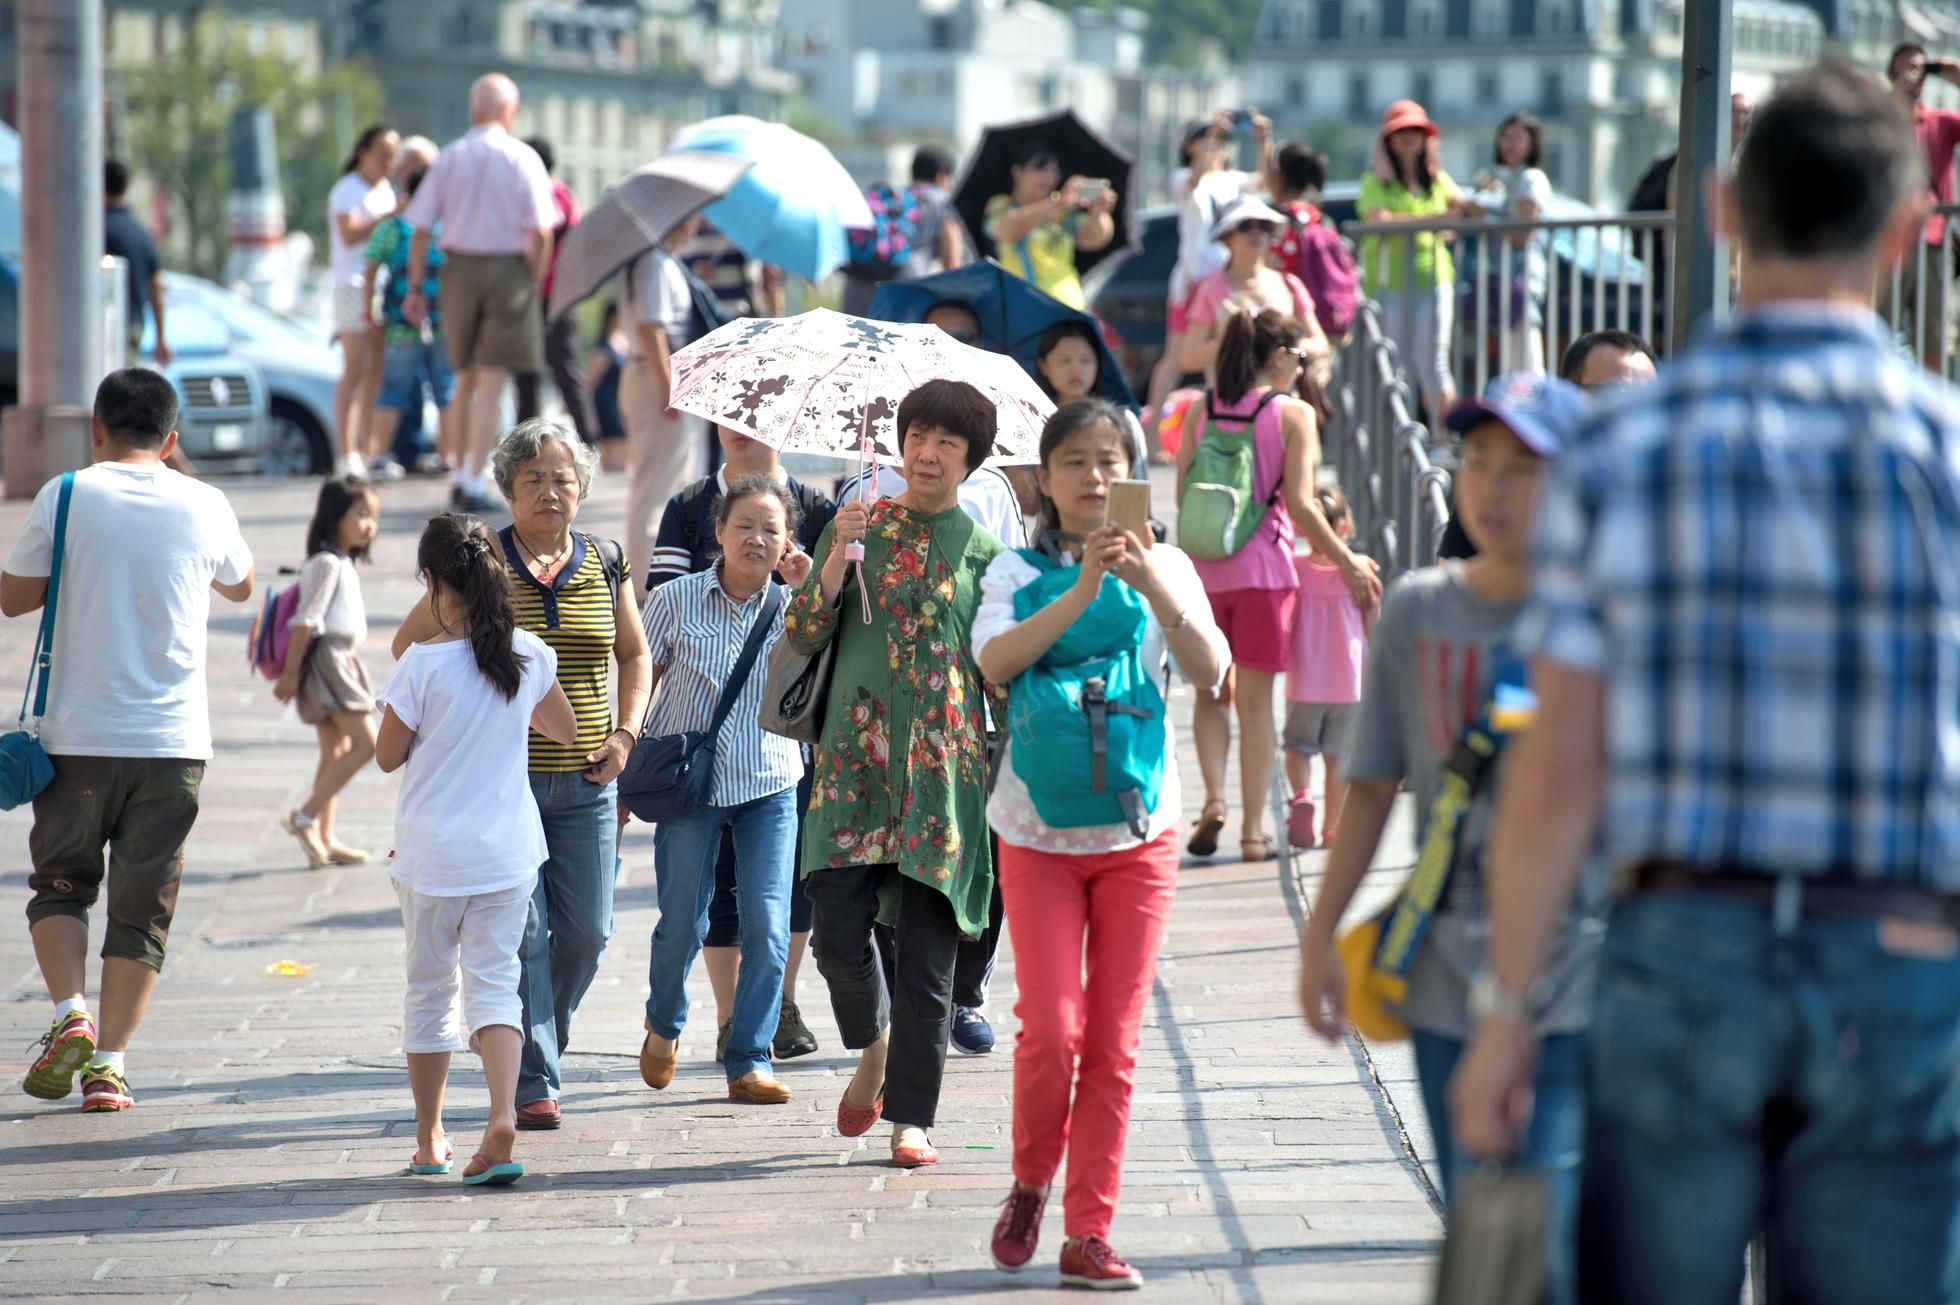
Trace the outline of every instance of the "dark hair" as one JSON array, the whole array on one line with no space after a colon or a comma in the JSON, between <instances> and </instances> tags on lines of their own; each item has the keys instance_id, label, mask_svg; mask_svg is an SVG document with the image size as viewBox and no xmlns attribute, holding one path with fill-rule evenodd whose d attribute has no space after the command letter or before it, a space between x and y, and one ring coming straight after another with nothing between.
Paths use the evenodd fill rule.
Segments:
<instances>
[{"instance_id":1,"label":"dark hair","mask_svg":"<svg viewBox=\"0 0 1960 1305\"><path fill-rule=\"evenodd\" d=\"M1093 396L1060 405L1045 422L1038 443L1038 462L1044 469L1055 452L1073 435L1094 425L1107 425L1115 432L1127 460L1131 455L1131 441L1127 427L1125 410L1110 400ZM1040 494L1038 534L1061 529L1058 508L1045 492Z\"/></svg>"},{"instance_id":2,"label":"dark hair","mask_svg":"<svg viewBox=\"0 0 1960 1305\"><path fill-rule=\"evenodd\" d=\"M911 178L914 183L930 183L953 173L957 166L955 156L943 146L928 144L920 146L915 152L910 167Z\"/></svg>"},{"instance_id":3,"label":"dark hair","mask_svg":"<svg viewBox=\"0 0 1960 1305\"><path fill-rule=\"evenodd\" d=\"M1413 166L1413 175L1407 171L1401 158L1388 143L1388 137L1383 137L1382 146L1395 180L1411 193L1425 197L1429 196L1435 183L1436 173L1433 157L1432 138L1414 128L1403 128L1402 130L1416 130L1425 136L1424 148L1418 155Z\"/></svg>"},{"instance_id":4,"label":"dark hair","mask_svg":"<svg viewBox=\"0 0 1960 1305\"><path fill-rule=\"evenodd\" d=\"M1339 526L1348 519L1350 511L1348 501L1340 489L1330 486L1316 488L1315 498L1328 525L1338 530Z\"/></svg>"},{"instance_id":5,"label":"dark hair","mask_svg":"<svg viewBox=\"0 0 1960 1305\"><path fill-rule=\"evenodd\" d=\"M1532 113L1520 111L1512 113L1501 122L1493 141L1493 162L1499 166L1507 166L1504 162L1498 143L1505 131L1514 125L1522 127L1528 136L1529 144L1523 166L1535 168L1541 166L1543 155L1543 129L1541 120Z\"/></svg>"},{"instance_id":6,"label":"dark hair","mask_svg":"<svg viewBox=\"0 0 1960 1305\"><path fill-rule=\"evenodd\" d=\"M482 520L473 516L444 513L431 518L418 544L418 573L437 586L467 613L468 636L478 669L507 700L515 697L527 658L516 652L512 641L515 619L511 581L498 542Z\"/></svg>"},{"instance_id":7,"label":"dark hair","mask_svg":"<svg viewBox=\"0 0 1960 1305\"><path fill-rule=\"evenodd\" d=\"M340 171L340 175L344 176L356 170L361 156L381 137L394 133L395 129L387 123L374 123L365 128L357 138Z\"/></svg>"},{"instance_id":8,"label":"dark hair","mask_svg":"<svg viewBox=\"0 0 1960 1305\"><path fill-rule=\"evenodd\" d=\"M749 473L730 482L716 504L714 511L714 525L717 530L727 525L738 502L745 499L763 497L776 499L783 507L786 529L792 539L802 520L803 514L800 505L786 483L767 473Z\"/></svg>"},{"instance_id":9,"label":"dark hair","mask_svg":"<svg viewBox=\"0 0 1960 1305\"><path fill-rule=\"evenodd\" d=\"M145 368L129 367L112 372L98 384L91 413L114 443L128 449L159 449L177 426L179 411L178 395L172 383L160 373Z\"/></svg>"},{"instance_id":10,"label":"dark hair","mask_svg":"<svg viewBox=\"0 0 1960 1305\"><path fill-rule=\"evenodd\" d=\"M1610 348L1623 353L1644 355L1651 362L1657 362L1656 356L1646 341L1636 334L1624 330L1608 329L1584 334L1573 340L1561 358L1558 374L1561 379L1575 385L1579 384L1591 353L1600 348Z\"/></svg>"},{"instance_id":11,"label":"dark hair","mask_svg":"<svg viewBox=\"0 0 1960 1305\"><path fill-rule=\"evenodd\" d=\"M426 167L418 169L407 175L404 181L405 192L411 197L415 195L426 177L428 169Z\"/></svg>"},{"instance_id":12,"label":"dark hair","mask_svg":"<svg viewBox=\"0 0 1960 1305\"><path fill-rule=\"evenodd\" d=\"M1050 164L1059 164L1059 159L1055 151L1046 141L1036 138L1032 138L1022 142L1014 151L1011 160L1014 167L1044 167Z\"/></svg>"},{"instance_id":13,"label":"dark hair","mask_svg":"<svg viewBox=\"0 0 1960 1305\"><path fill-rule=\"evenodd\" d=\"M1927 48L1916 42L1907 41L1896 45L1891 52L1886 63L1886 74L1888 78L1896 76L1898 65L1901 59L1910 55L1916 54L1923 58L1928 56Z\"/></svg>"},{"instance_id":14,"label":"dark hair","mask_svg":"<svg viewBox=\"0 0 1960 1305\"><path fill-rule=\"evenodd\" d=\"M127 165L118 160L110 159L104 162L104 187L105 197L117 197L126 194L129 185L130 175Z\"/></svg>"},{"instance_id":15,"label":"dark hair","mask_svg":"<svg viewBox=\"0 0 1960 1305\"><path fill-rule=\"evenodd\" d=\"M937 300L928 307L922 317L942 309L951 308L967 312L973 319L977 328L981 321L979 310L971 301L958 298L943 298Z\"/></svg>"},{"instance_id":16,"label":"dark hair","mask_svg":"<svg viewBox=\"0 0 1960 1305\"><path fill-rule=\"evenodd\" d=\"M946 431L967 440L966 458L968 474L979 468L992 453L997 430L998 416L995 404L973 385L962 381L935 379L924 383L907 394L898 407L895 425L901 454L907 433L915 426Z\"/></svg>"},{"instance_id":17,"label":"dark hair","mask_svg":"<svg viewBox=\"0 0 1960 1305\"><path fill-rule=\"evenodd\" d=\"M533 137L524 142L537 154L547 174L554 173L556 165L556 156L554 148L545 137Z\"/></svg>"},{"instance_id":18,"label":"dark hair","mask_svg":"<svg viewBox=\"0 0 1960 1305\"><path fill-rule=\"evenodd\" d=\"M1101 356L1096 329L1091 323L1078 318L1062 318L1050 324L1038 338L1034 354L1037 363L1044 361L1062 341L1073 338L1083 340L1096 355L1098 366L1097 384L1101 379ZM1034 375L1037 382L1051 398L1055 397L1053 387L1037 368Z\"/></svg>"},{"instance_id":19,"label":"dark hair","mask_svg":"<svg viewBox=\"0 0 1960 1305\"><path fill-rule=\"evenodd\" d=\"M1806 260L1855 257L1868 254L1902 200L1926 188L1926 167L1911 121L1895 97L1875 76L1842 60L1833 59L1791 77L1756 114L1736 164L1733 183L1746 255Z\"/></svg>"},{"instance_id":20,"label":"dark hair","mask_svg":"<svg viewBox=\"0 0 1960 1305\"><path fill-rule=\"evenodd\" d=\"M602 342L616 326L619 319L621 308L619 300L615 299L609 299L604 302L601 312L600 327L600 338Z\"/></svg>"},{"instance_id":21,"label":"dark hair","mask_svg":"<svg viewBox=\"0 0 1960 1305\"><path fill-rule=\"evenodd\" d=\"M1281 199L1294 198L1309 191L1317 192L1324 188L1329 170L1329 162L1326 155L1314 152L1308 145L1289 142L1279 148L1275 156L1275 172L1287 193L1274 196Z\"/></svg>"},{"instance_id":22,"label":"dark hair","mask_svg":"<svg viewBox=\"0 0 1960 1305\"><path fill-rule=\"evenodd\" d=\"M1228 311L1215 362L1215 390L1220 400L1229 405L1238 403L1254 386L1258 373L1276 349L1297 347L1307 334L1298 318L1267 308L1254 316L1241 311Z\"/></svg>"},{"instance_id":23,"label":"dark hair","mask_svg":"<svg viewBox=\"0 0 1960 1305\"><path fill-rule=\"evenodd\" d=\"M340 552L339 533L341 522L359 499L379 501L371 482L361 477L346 476L324 480L316 504L316 511L307 529L306 550L308 556L324 551ZM369 555L369 546L363 545L349 551L348 556L357 561L366 561Z\"/></svg>"}]
</instances>

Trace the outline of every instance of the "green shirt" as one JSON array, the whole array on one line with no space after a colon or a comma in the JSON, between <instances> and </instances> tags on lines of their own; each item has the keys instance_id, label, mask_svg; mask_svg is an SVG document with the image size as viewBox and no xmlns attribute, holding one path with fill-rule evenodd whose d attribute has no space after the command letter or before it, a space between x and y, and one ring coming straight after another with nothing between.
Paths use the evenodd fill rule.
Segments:
<instances>
[{"instance_id":1,"label":"green shirt","mask_svg":"<svg viewBox=\"0 0 1960 1305\"><path fill-rule=\"evenodd\" d=\"M863 567L872 592L871 622L866 624L855 571L834 607L822 602L821 571L834 543L834 526L826 528L814 553L815 568L786 609L784 638L798 653L813 654L833 638L840 640L813 769L813 790L803 827L801 866L805 875L845 866L895 863L900 873L937 888L950 899L963 936L978 937L987 926L994 873L987 834L987 762L982 678L970 650L970 629L981 599L981 578L1004 545L957 506L929 516L884 499L871 510Z\"/></svg>"},{"instance_id":2,"label":"green shirt","mask_svg":"<svg viewBox=\"0 0 1960 1305\"><path fill-rule=\"evenodd\" d=\"M1427 289L1454 283L1454 266L1448 244L1433 231L1385 239L1372 235L1363 238L1362 269L1366 293L1371 296L1383 291L1398 292L1406 289L1405 278L1412 253L1415 289ZM1382 208L1400 217L1445 218L1450 203L1459 196L1458 187L1446 172L1438 172L1427 196L1417 196L1398 181L1384 182L1371 171L1361 179L1357 211L1363 221Z\"/></svg>"}]
</instances>

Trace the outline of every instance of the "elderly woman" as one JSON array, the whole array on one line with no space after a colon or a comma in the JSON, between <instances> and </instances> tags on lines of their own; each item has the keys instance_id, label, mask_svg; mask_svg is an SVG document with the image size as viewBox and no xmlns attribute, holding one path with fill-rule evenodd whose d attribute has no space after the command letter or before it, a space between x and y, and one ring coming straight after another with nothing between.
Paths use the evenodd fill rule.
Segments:
<instances>
[{"instance_id":1,"label":"elderly woman","mask_svg":"<svg viewBox=\"0 0 1960 1305\"><path fill-rule=\"evenodd\" d=\"M650 676L647 646L620 545L573 529L597 469L597 453L553 420L535 419L513 426L493 452L493 475L512 510L513 524L498 533L513 584L517 625L544 640L557 653L557 677L575 708L579 727L575 743L564 747L535 732L530 736L529 778L545 829L549 856L540 873L522 949L525 1044L516 1097L519 1129L554 1129L560 1125L560 1059L568 1044L572 1014L594 977L613 928L613 897L618 829L615 780L624 767L647 703ZM408 643L438 633L425 597L395 637L398 658ZM612 666L618 663L617 716L613 712Z\"/></svg>"},{"instance_id":2,"label":"elderly woman","mask_svg":"<svg viewBox=\"0 0 1960 1305\"><path fill-rule=\"evenodd\" d=\"M785 637L797 652L810 655L839 640L803 837L802 866L814 908L813 945L845 1046L861 1053L858 1066L838 1105L839 1134L861 1136L883 1116L892 1120L892 1163L909 1169L938 1160L926 1130L933 1126L951 1028L955 963L962 938L979 938L987 928L994 881L985 814L987 778L981 675L968 646L982 576L1004 547L958 505L958 487L991 453L998 423L994 404L965 382L934 379L903 398L896 416L907 489L867 510L860 500L843 506L818 543L815 570L789 606ZM892 916L897 944L889 986L872 942L882 905ZM847 576L851 543L863 543L863 562Z\"/></svg>"},{"instance_id":3,"label":"elderly woman","mask_svg":"<svg viewBox=\"0 0 1960 1305\"><path fill-rule=\"evenodd\" d=\"M798 743L760 729L767 648L781 636L784 603L769 601L772 574L799 585L808 577L812 560L795 545L800 506L787 485L764 473L736 477L714 504L715 561L710 568L670 581L651 594L644 618L657 687L648 728L656 736L709 729L733 668L757 621L768 620L761 655L749 670L716 737L708 808L696 815L663 821L656 827L656 870L660 917L652 937L642 1074L650 1088L665 1089L676 1071L677 1045L688 1012L686 977L706 938L724 837L732 843L736 892L739 896L740 963L721 1053L731 1100L748 1104L785 1104L792 1096L770 1070L788 952L802 755Z\"/></svg>"}]
</instances>

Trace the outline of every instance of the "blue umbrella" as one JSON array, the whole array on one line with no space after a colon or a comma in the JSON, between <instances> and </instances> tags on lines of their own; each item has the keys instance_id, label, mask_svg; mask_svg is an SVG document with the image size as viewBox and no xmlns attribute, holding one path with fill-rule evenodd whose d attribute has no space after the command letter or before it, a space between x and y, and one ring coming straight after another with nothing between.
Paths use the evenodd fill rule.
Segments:
<instances>
[{"instance_id":1,"label":"blue umbrella","mask_svg":"<svg viewBox=\"0 0 1960 1305\"><path fill-rule=\"evenodd\" d=\"M909 323L922 322L927 312L940 303L954 300L971 308L980 324L981 346L1010 356L1039 381L1035 355L1040 336L1051 324L1066 320L1080 321L1091 328L1099 361L1098 394L1135 411L1137 404L1095 318L1063 303L1006 270L990 258L919 279L889 281L878 285L867 314L871 319Z\"/></svg>"},{"instance_id":2,"label":"blue umbrella","mask_svg":"<svg viewBox=\"0 0 1960 1305\"><path fill-rule=\"evenodd\" d=\"M871 213L857 185L824 145L783 125L741 116L728 116L705 121L683 129L672 141L669 149L732 155L756 164L721 198L706 206L703 214L748 256L814 281L821 279L849 260L847 229L872 227Z\"/></svg>"}]
</instances>

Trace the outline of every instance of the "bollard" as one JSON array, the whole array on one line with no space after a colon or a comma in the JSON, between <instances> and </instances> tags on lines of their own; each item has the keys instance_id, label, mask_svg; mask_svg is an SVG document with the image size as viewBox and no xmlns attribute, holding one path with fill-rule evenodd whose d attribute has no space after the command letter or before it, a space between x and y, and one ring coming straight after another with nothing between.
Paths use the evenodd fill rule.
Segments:
<instances>
[{"instance_id":1,"label":"bollard","mask_svg":"<svg viewBox=\"0 0 1960 1305\"><path fill-rule=\"evenodd\" d=\"M0 416L0 474L4 475L5 497L16 500L33 498L47 481L62 472L88 466L92 459L90 436L91 410L79 406L51 405L32 408L10 406Z\"/></svg>"}]
</instances>

